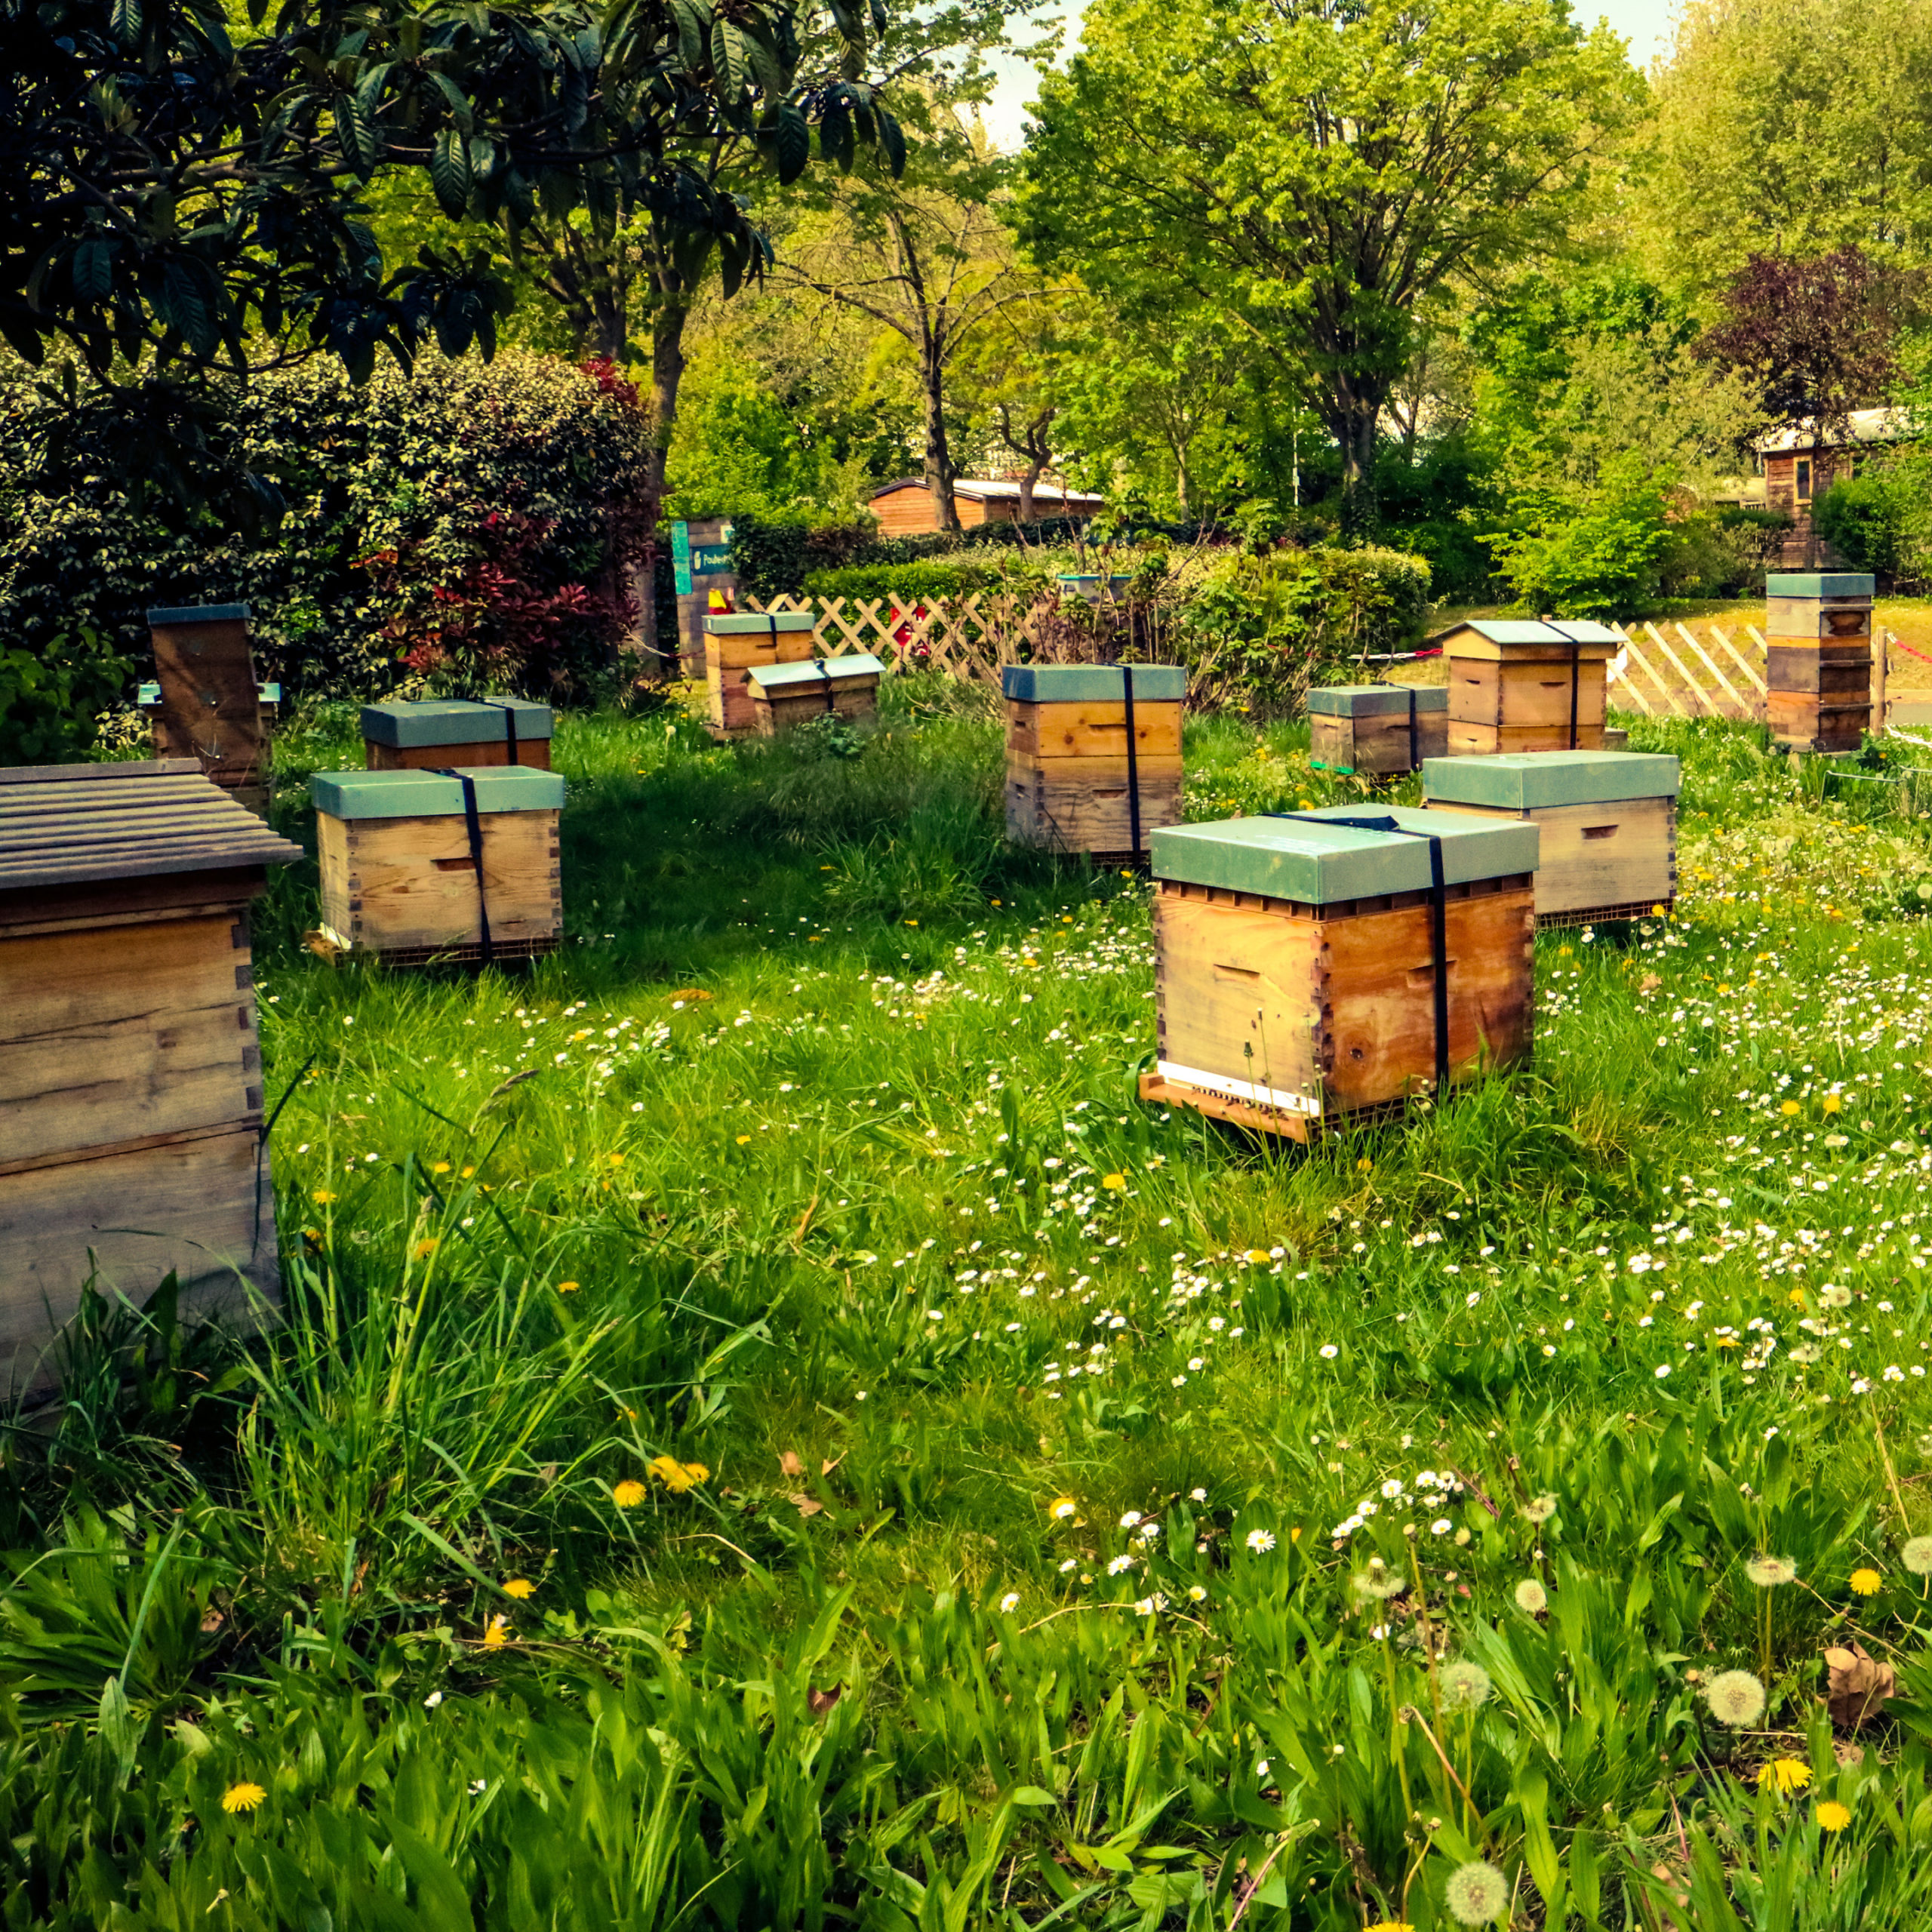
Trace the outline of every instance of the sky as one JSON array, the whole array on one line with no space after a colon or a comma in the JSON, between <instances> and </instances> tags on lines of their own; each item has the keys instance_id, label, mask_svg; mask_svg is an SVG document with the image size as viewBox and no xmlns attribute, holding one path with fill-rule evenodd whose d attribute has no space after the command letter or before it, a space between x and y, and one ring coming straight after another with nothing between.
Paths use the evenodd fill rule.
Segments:
<instances>
[{"instance_id":1,"label":"sky","mask_svg":"<svg viewBox=\"0 0 1932 1932\"><path fill-rule=\"evenodd\" d=\"M1580 18L1593 23L1598 17L1607 20L1613 30L1626 38L1632 63L1646 70L1668 42L1672 0L1585 0L1574 8ZM1021 143L1025 122L1024 103L1032 97L1036 78L1030 66L1014 60L1002 63L995 91L984 120L989 133L1000 148L1011 152ZM1077 11L1069 5L1069 15Z\"/></svg>"}]
</instances>

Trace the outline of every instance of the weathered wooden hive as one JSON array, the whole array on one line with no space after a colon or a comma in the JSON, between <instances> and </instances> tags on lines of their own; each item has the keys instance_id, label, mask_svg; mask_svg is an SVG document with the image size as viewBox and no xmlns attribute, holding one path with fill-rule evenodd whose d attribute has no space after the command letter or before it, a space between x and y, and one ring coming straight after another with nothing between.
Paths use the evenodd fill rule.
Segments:
<instances>
[{"instance_id":1,"label":"weathered wooden hive","mask_svg":"<svg viewBox=\"0 0 1932 1932\"><path fill-rule=\"evenodd\" d=\"M875 715L883 664L875 655L855 653L835 657L752 666L747 673L752 710L754 735L777 737L801 724L830 714L849 721Z\"/></svg>"},{"instance_id":2,"label":"weathered wooden hive","mask_svg":"<svg viewBox=\"0 0 1932 1932\"><path fill-rule=\"evenodd\" d=\"M1424 805L1429 809L1534 823L1541 834L1534 900L1539 925L1574 925L1648 916L1669 909L1675 900L1676 803L1680 783L1680 761L1673 755L1611 752L1548 752L1430 760L1423 768Z\"/></svg>"},{"instance_id":3,"label":"weathered wooden hive","mask_svg":"<svg viewBox=\"0 0 1932 1932\"><path fill-rule=\"evenodd\" d=\"M263 1131L263 1085L250 946L249 905L266 885L266 868L303 857L186 759L0 770L0 1336L17 1386L47 1380L35 1358L75 1307L93 1257L103 1284L138 1300L172 1271L199 1303L245 1313L245 1281L269 1299L279 1293L274 1202Z\"/></svg>"},{"instance_id":4,"label":"weathered wooden hive","mask_svg":"<svg viewBox=\"0 0 1932 1932\"><path fill-rule=\"evenodd\" d=\"M1318 768L1364 776L1394 777L1417 771L1425 758L1439 757L1446 751L1449 694L1447 687L1377 684L1314 688L1307 694L1312 763Z\"/></svg>"},{"instance_id":5,"label":"weathered wooden hive","mask_svg":"<svg viewBox=\"0 0 1932 1932\"><path fill-rule=\"evenodd\" d=\"M1107 856L1137 856L1146 850L1152 831L1180 819L1183 780L1182 723L1186 678L1180 666L1009 666L1002 674L1006 707L1007 834L1016 844Z\"/></svg>"},{"instance_id":6,"label":"weathered wooden hive","mask_svg":"<svg viewBox=\"0 0 1932 1932\"><path fill-rule=\"evenodd\" d=\"M1829 752L1858 750L1872 721L1873 577L1858 573L1773 574L1767 577L1766 719L1776 743L1794 749Z\"/></svg>"},{"instance_id":7,"label":"weathered wooden hive","mask_svg":"<svg viewBox=\"0 0 1932 1932\"><path fill-rule=\"evenodd\" d=\"M1487 755L1507 752L1600 748L1606 717L1607 667L1623 641L1605 625L1583 621L1480 620L1467 622L1439 636L1449 672L1447 750L1452 755Z\"/></svg>"},{"instance_id":8,"label":"weathered wooden hive","mask_svg":"<svg viewBox=\"0 0 1932 1932\"><path fill-rule=\"evenodd\" d=\"M454 770L316 773L309 783L317 812L323 943L340 951L405 966L435 959L489 963L538 956L556 949L562 927L558 827L565 787L560 776L521 766Z\"/></svg>"},{"instance_id":9,"label":"weathered wooden hive","mask_svg":"<svg viewBox=\"0 0 1932 1932\"><path fill-rule=\"evenodd\" d=\"M1159 1051L1156 1069L1140 1077L1141 1097L1296 1139L1378 1115L1478 1072L1527 1060L1534 1042L1534 886L1539 835L1535 826L1402 808L1345 807L1163 829L1152 843Z\"/></svg>"},{"instance_id":10,"label":"weathered wooden hive","mask_svg":"<svg viewBox=\"0 0 1932 1932\"><path fill-rule=\"evenodd\" d=\"M258 812L266 809L271 734L264 692L255 674L250 640L248 606L238 604L149 610L147 613L156 678L141 691L143 707L149 710L153 744L162 759L193 758L206 777Z\"/></svg>"},{"instance_id":11,"label":"weathered wooden hive","mask_svg":"<svg viewBox=\"0 0 1932 1932\"><path fill-rule=\"evenodd\" d=\"M815 620L810 612L712 615L704 619L706 668L712 731L724 737L749 734L757 724L749 676L753 668L810 661L816 654Z\"/></svg>"},{"instance_id":12,"label":"weathered wooden hive","mask_svg":"<svg viewBox=\"0 0 1932 1932\"><path fill-rule=\"evenodd\" d=\"M372 770L473 768L518 764L549 771L555 717L549 706L520 699L494 697L483 700L401 701L363 706L360 716L367 768Z\"/></svg>"}]
</instances>

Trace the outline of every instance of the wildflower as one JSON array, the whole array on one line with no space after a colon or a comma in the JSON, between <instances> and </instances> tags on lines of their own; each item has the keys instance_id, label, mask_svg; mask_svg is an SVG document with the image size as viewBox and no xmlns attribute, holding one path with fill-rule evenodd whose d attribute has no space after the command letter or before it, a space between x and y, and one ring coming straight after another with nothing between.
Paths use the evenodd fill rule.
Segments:
<instances>
[{"instance_id":1,"label":"wildflower","mask_svg":"<svg viewBox=\"0 0 1932 1932\"><path fill-rule=\"evenodd\" d=\"M1141 1512L1130 1510L1124 1514L1119 1520L1119 1527L1124 1529L1131 1529L1140 1524L1143 1520Z\"/></svg>"},{"instance_id":2,"label":"wildflower","mask_svg":"<svg viewBox=\"0 0 1932 1932\"><path fill-rule=\"evenodd\" d=\"M1112 1558L1106 1566L1106 1574L1111 1576L1117 1576L1130 1571L1133 1569L1135 1560L1132 1555L1123 1553Z\"/></svg>"},{"instance_id":3,"label":"wildflower","mask_svg":"<svg viewBox=\"0 0 1932 1932\"><path fill-rule=\"evenodd\" d=\"M425 1709L433 1709L438 1707L444 1700L444 1694L440 1689L432 1692L423 1700Z\"/></svg>"},{"instance_id":4,"label":"wildflower","mask_svg":"<svg viewBox=\"0 0 1932 1932\"><path fill-rule=\"evenodd\" d=\"M1901 1551L1901 1560L1910 1574L1923 1577L1932 1574L1932 1537L1920 1537L1906 1541Z\"/></svg>"},{"instance_id":5,"label":"wildflower","mask_svg":"<svg viewBox=\"0 0 1932 1932\"><path fill-rule=\"evenodd\" d=\"M1476 1927L1500 1918L1509 1906L1509 1890L1506 1878L1497 1867L1484 1861L1473 1861L1459 1866L1449 1878L1444 1889L1444 1902L1452 1918L1463 1926Z\"/></svg>"},{"instance_id":6,"label":"wildflower","mask_svg":"<svg viewBox=\"0 0 1932 1932\"><path fill-rule=\"evenodd\" d=\"M1322 1360L1333 1360L1339 1355L1339 1350L1337 1346L1332 1343L1322 1345L1318 1352Z\"/></svg>"},{"instance_id":7,"label":"wildflower","mask_svg":"<svg viewBox=\"0 0 1932 1932\"><path fill-rule=\"evenodd\" d=\"M1208 1498L1208 1493L1205 1488L1197 1487L1189 1491L1190 1500L1198 1503L1205 1503Z\"/></svg>"},{"instance_id":8,"label":"wildflower","mask_svg":"<svg viewBox=\"0 0 1932 1932\"><path fill-rule=\"evenodd\" d=\"M1827 1093L1823 1097L1821 1103L1823 1112L1827 1114L1836 1114L1842 1109L1842 1096L1837 1093Z\"/></svg>"},{"instance_id":9,"label":"wildflower","mask_svg":"<svg viewBox=\"0 0 1932 1932\"><path fill-rule=\"evenodd\" d=\"M1488 1700L1493 1684L1488 1673L1479 1665L1465 1660L1446 1665L1438 1674L1438 1682L1443 1708L1447 1711L1475 1710Z\"/></svg>"},{"instance_id":10,"label":"wildflower","mask_svg":"<svg viewBox=\"0 0 1932 1932\"><path fill-rule=\"evenodd\" d=\"M265 1801L267 1794L264 1788L257 1783L244 1781L231 1785L225 1790L221 1800L222 1810L229 1815L251 1813Z\"/></svg>"},{"instance_id":11,"label":"wildflower","mask_svg":"<svg viewBox=\"0 0 1932 1932\"><path fill-rule=\"evenodd\" d=\"M1844 1829L1850 1823L1851 1814L1847 1807L1835 1801L1826 1801L1816 1806L1814 1816L1819 1826L1827 1832L1835 1833Z\"/></svg>"},{"instance_id":12,"label":"wildflower","mask_svg":"<svg viewBox=\"0 0 1932 1932\"><path fill-rule=\"evenodd\" d=\"M1244 1258L1251 1265L1258 1266L1267 1265L1271 1257L1266 1251L1257 1248L1251 1248L1246 1252Z\"/></svg>"},{"instance_id":13,"label":"wildflower","mask_svg":"<svg viewBox=\"0 0 1932 1932\"><path fill-rule=\"evenodd\" d=\"M443 1174L451 1171L451 1163L446 1161L440 1161L432 1164L430 1171L434 1174Z\"/></svg>"},{"instance_id":14,"label":"wildflower","mask_svg":"<svg viewBox=\"0 0 1932 1932\"><path fill-rule=\"evenodd\" d=\"M1076 1500L1069 1496L1062 1495L1053 1500L1048 1506L1048 1512L1053 1519L1058 1521L1069 1521L1076 1515L1078 1506Z\"/></svg>"},{"instance_id":15,"label":"wildflower","mask_svg":"<svg viewBox=\"0 0 1932 1932\"><path fill-rule=\"evenodd\" d=\"M499 1649L504 1647L508 1641L509 1629L507 1619L500 1614L490 1617L481 1641L486 1649Z\"/></svg>"},{"instance_id":16,"label":"wildflower","mask_svg":"<svg viewBox=\"0 0 1932 1932\"><path fill-rule=\"evenodd\" d=\"M1761 1790L1775 1790L1781 1795L1789 1795L1802 1790L1811 1783L1812 1774L1809 1765L1800 1759L1780 1756L1768 1761L1758 1770L1758 1783Z\"/></svg>"},{"instance_id":17,"label":"wildflower","mask_svg":"<svg viewBox=\"0 0 1932 1932\"><path fill-rule=\"evenodd\" d=\"M580 1284L574 1279L559 1282L557 1285L557 1292L561 1294L577 1292Z\"/></svg>"},{"instance_id":18,"label":"wildflower","mask_svg":"<svg viewBox=\"0 0 1932 1932\"><path fill-rule=\"evenodd\" d=\"M1850 1586L1854 1592L1863 1596L1869 1596L1876 1593L1881 1586L1882 1577L1881 1573L1869 1567L1861 1567L1851 1573L1849 1580Z\"/></svg>"},{"instance_id":19,"label":"wildflower","mask_svg":"<svg viewBox=\"0 0 1932 1932\"><path fill-rule=\"evenodd\" d=\"M1789 1559L1761 1555L1748 1561L1744 1567L1751 1581L1761 1588L1775 1588L1795 1581L1797 1574L1795 1564Z\"/></svg>"},{"instance_id":20,"label":"wildflower","mask_svg":"<svg viewBox=\"0 0 1932 1932\"><path fill-rule=\"evenodd\" d=\"M612 1500L620 1510L634 1507L645 1499L648 1491L645 1484L633 1479L627 1479L614 1484L612 1491Z\"/></svg>"},{"instance_id":21,"label":"wildflower","mask_svg":"<svg viewBox=\"0 0 1932 1932\"><path fill-rule=\"evenodd\" d=\"M736 1137L736 1144L741 1146L749 1143L751 1137L749 1134L740 1134Z\"/></svg>"},{"instance_id":22,"label":"wildflower","mask_svg":"<svg viewBox=\"0 0 1932 1932\"><path fill-rule=\"evenodd\" d=\"M1780 1110L1781 1114L1787 1117L1797 1115L1801 1111L1799 1103L1788 1099L1781 1103Z\"/></svg>"},{"instance_id":23,"label":"wildflower","mask_svg":"<svg viewBox=\"0 0 1932 1932\"><path fill-rule=\"evenodd\" d=\"M1245 1539L1246 1546L1251 1552L1258 1554L1266 1553L1274 1549L1276 1545L1276 1539L1272 1531L1257 1527L1248 1532Z\"/></svg>"},{"instance_id":24,"label":"wildflower","mask_svg":"<svg viewBox=\"0 0 1932 1932\"><path fill-rule=\"evenodd\" d=\"M1352 1580L1353 1589L1360 1597L1383 1601L1397 1594L1404 1586L1400 1574L1391 1571L1380 1557L1371 1558L1364 1571L1355 1574Z\"/></svg>"},{"instance_id":25,"label":"wildflower","mask_svg":"<svg viewBox=\"0 0 1932 1932\"><path fill-rule=\"evenodd\" d=\"M658 1477L673 1494L682 1494L709 1479L709 1468L700 1463L681 1464L671 1457L660 1454L646 1465L649 1472Z\"/></svg>"},{"instance_id":26,"label":"wildflower","mask_svg":"<svg viewBox=\"0 0 1932 1932\"><path fill-rule=\"evenodd\" d=\"M1737 1669L1721 1672L1710 1680L1705 1690L1706 1703L1713 1715L1729 1727L1743 1729L1756 1723L1764 1713L1767 1701L1764 1686L1757 1677L1748 1671Z\"/></svg>"},{"instance_id":27,"label":"wildflower","mask_svg":"<svg viewBox=\"0 0 1932 1932\"><path fill-rule=\"evenodd\" d=\"M1020 1592L1010 1591L1000 1599L999 1608L1002 1614L1009 1614L1017 1607L1020 1600Z\"/></svg>"},{"instance_id":28,"label":"wildflower","mask_svg":"<svg viewBox=\"0 0 1932 1932\"><path fill-rule=\"evenodd\" d=\"M1525 1578L1518 1583L1514 1593L1514 1601L1525 1614L1533 1616L1543 1615L1548 1607L1548 1594L1541 1583L1534 1578Z\"/></svg>"},{"instance_id":29,"label":"wildflower","mask_svg":"<svg viewBox=\"0 0 1932 1932\"><path fill-rule=\"evenodd\" d=\"M416 1259L427 1259L434 1254L438 1245L436 1238L426 1238L417 1241L413 1251Z\"/></svg>"},{"instance_id":30,"label":"wildflower","mask_svg":"<svg viewBox=\"0 0 1932 1932\"><path fill-rule=\"evenodd\" d=\"M1841 1285L1826 1284L1820 1291L1820 1300L1822 1306L1835 1309L1844 1308L1850 1304L1853 1297L1850 1290Z\"/></svg>"},{"instance_id":31,"label":"wildflower","mask_svg":"<svg viewBox=\"0 0 1932 1932\"><path fill-rule=\"evenodd\" d=\"M334 1202L338 1197L334 1192L327 1190L317 1190L312 1197L317 1204L325 1205Z\"/></svg>"},{"instance_id":32,"label":"wildflower","mask_svg":"<svg viewBox=\"0 0 1932 1932\"><path fill-rule=\"evenodd\" d=\"M1525 1519L1533 1524L1539 1525L1549 1520L1557 1512L1558 1500L1554 1494L1545 1493L1536 1497L1524 1506L1521 1512Z\"/></svg>"},{"instance_id":33,"label":"wildflower","mask_svg":"<svg viewBox=\"0 0 1932 1932\"><path fill-rule=\"evenodd\" d=\"M1414 1927L1408 1921L1384 1921L1366 1928L1366 1932L1414 1932Z\"/></svg>"},{"instance_id":34,"label":"wildflower","mask_svg":"<svg viewBox=\"0 0 1932 1932\"><path fill-rule=\"evenodd\" d=\"M1103 1189L1112 1191L1124 1191L1128 1185L1124 1173L1115 1172L1103 1176L1100 1184Z\"/></svg>"},{"instance_id":35,"label":"wildflower","mask_svg":"<svg viewBox=\"0 0 1932 1932\"><path fill-rule=\"evenodd\" d=\"M528 1580L521 1577L515 1577L506 1581L502 1587L504 1594L518 1601L527 1600L535 1594L536 1586Z\"/></svg>"},{"instance_id":36,"label":"wildflower","mask_svg":"<svg viewBox=\"0 0 1932 1932\"><path fill-rule=\"evenodd\" d=\"M1205 1601L1208 1595L1206 1589L1201 1585L1196 1583L1189 1586L1186 1593L1189 1601L1197 1604Z\"/></svg>"}]
</instances>

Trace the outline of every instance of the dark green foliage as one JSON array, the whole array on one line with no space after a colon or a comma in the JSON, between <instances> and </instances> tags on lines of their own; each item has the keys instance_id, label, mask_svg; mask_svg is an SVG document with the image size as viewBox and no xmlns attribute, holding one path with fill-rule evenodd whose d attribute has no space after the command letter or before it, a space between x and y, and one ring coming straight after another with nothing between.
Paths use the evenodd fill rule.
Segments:
<instances>
[{"instance_id":1,"label":"dark green foliage","mask_svg":"<svg viewBox=\"0 0 1932 1932\"><path fill-rule=\"evenodd\" d=\"M1879 470L1835 482L1814 505L1814 521L1819 535L1839 552L1851 569L1870 572L1886 580L1887 588L1917 577L1920 567L1912 537L1920 508L1918 497L1905 473Z\"/></svg>"},{"instance_id":2,"label":"dark green foliage","mask_svg":"<svg viewBox=\"0 0 1932 1932\"><path fill-rule=\"evenodd\" d=\"M996 521L956 533L935 532L896 537L881 537L875 524L824 527L768 523L749 518L734 521L733 551L740 583L750 594L761 598L801 592L807 574L821 570L915 564L986 549L1040 548L1081 541L1090 528L1087 519L1059 517L1038 519L1026 525ZM1151 526L1148 528L1180 534L1180 527ZM1192 537L1197 527L1188 525L1184 534Z\"/></svg>"},{"instance_id":3,"label":"dark green foliage","mask_svg":"<svg viewBox=\"0 0 1932 1932\"><path fill-rule=\"evenodd\" d=\"M95 740L97 717L126 699L133 659L112 649L92 624L72 623L48 630L35 648L0 638L0 765L56 764L83 758Z\"/></svg>"}]
</instances>

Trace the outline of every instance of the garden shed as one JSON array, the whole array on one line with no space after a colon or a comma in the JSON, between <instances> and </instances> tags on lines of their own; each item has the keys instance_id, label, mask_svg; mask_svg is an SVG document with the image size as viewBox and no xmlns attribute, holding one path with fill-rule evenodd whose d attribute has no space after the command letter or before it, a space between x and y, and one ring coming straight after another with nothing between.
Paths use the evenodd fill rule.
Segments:
<instances>
[{"instance_id":1,"label":"garden shed","mask_svg":"<svg viewBox=\"0 0 1932 1932\"><path fill-rule=\"evenodd\" d=\"M906 478L885 485L872 496L869 507L887 536L934 533L942 528L938 506L922 478ZM1019 521L1021 486L1017 480L1000 478L958 478L953 486L953 503L962 528ZM1092 516L1104 508L1104 497L1042 483L1034 485L1032 500L1035 517Z\"/></svg>"}]
</instances>

